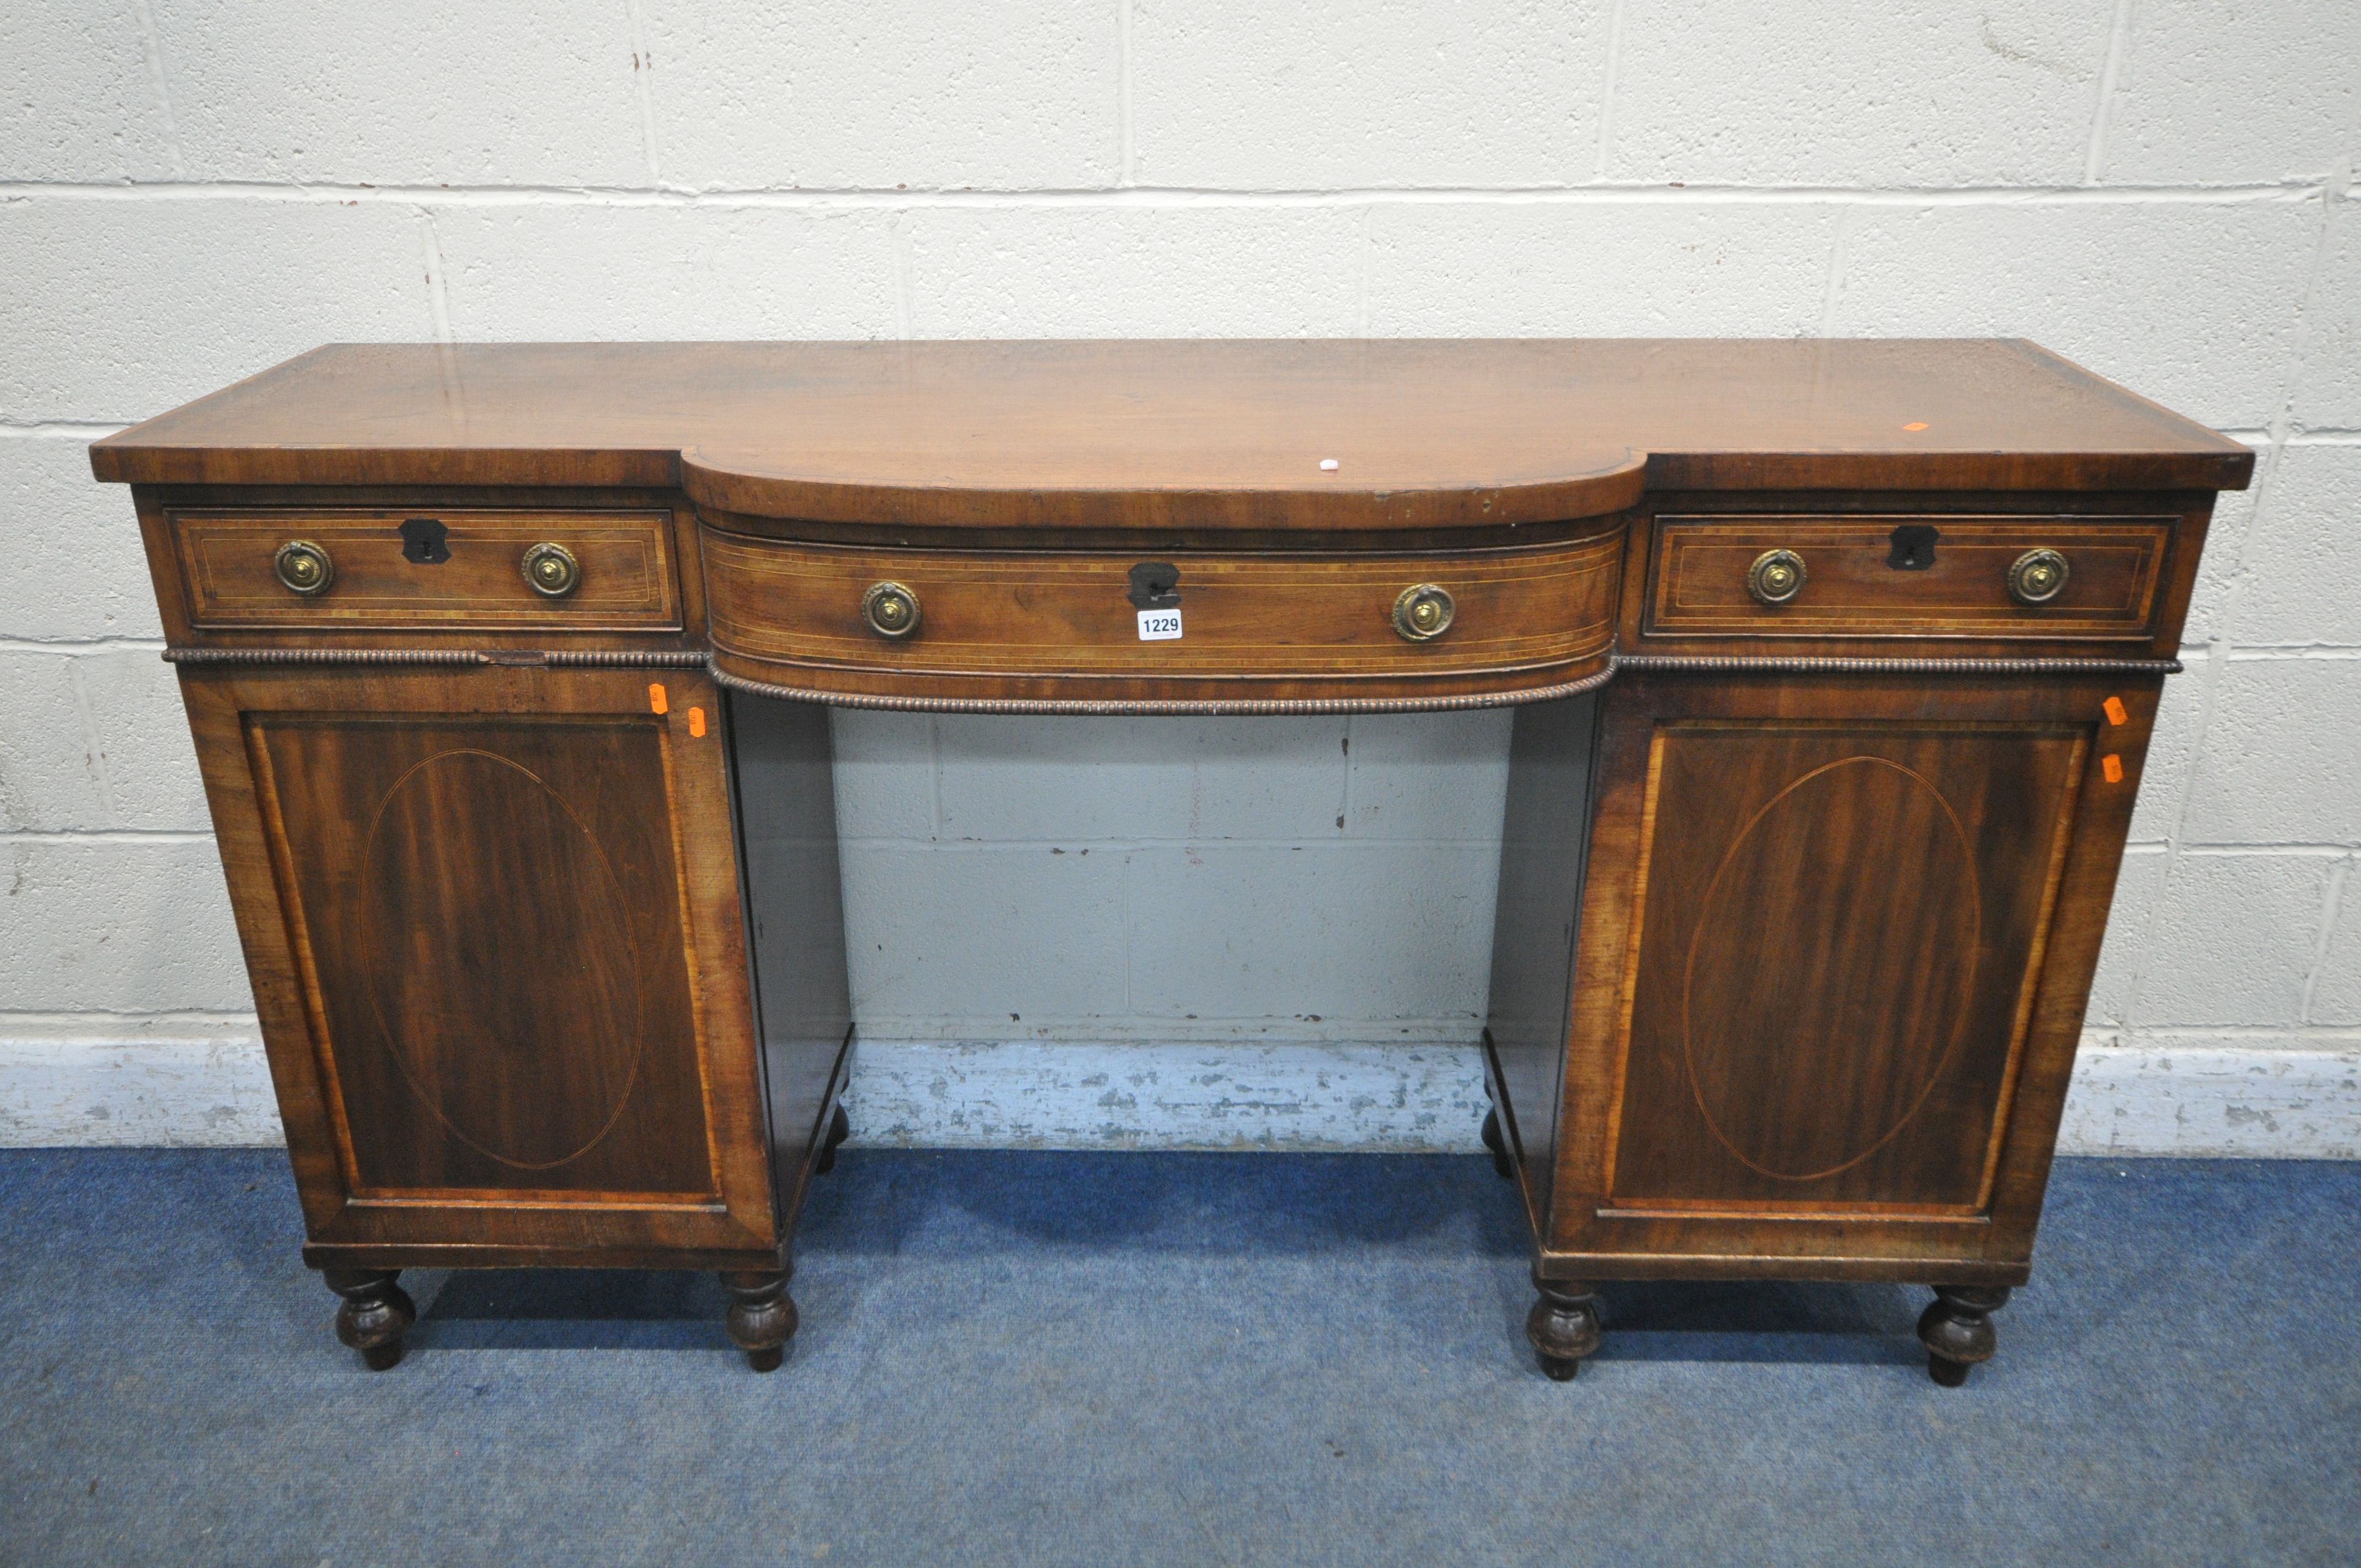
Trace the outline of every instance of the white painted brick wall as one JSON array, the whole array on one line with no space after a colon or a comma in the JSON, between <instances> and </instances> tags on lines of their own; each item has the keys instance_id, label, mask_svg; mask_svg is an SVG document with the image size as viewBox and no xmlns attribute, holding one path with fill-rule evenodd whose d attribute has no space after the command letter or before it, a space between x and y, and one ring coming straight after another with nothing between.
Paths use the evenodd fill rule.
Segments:
<instances>
[{"instance_id":1,"label":"white painted brick wall","mask_svg":"<svg viewBox=\"0 0 2361 1568\"><path fill-rule=\"evenodd\" d=\"M2120 1151L2361 1154L2361 205L2348 193L2361 136L2361 7L2345 0L2006 0L1970 8L1662 0L1320 0L1279 13L1232 0L622 5L261 5L255 0L16 0L0 60L0 1142L253 1142L275 1134L236 941L126 497L87 480L88 439L334 339L1507 334L2025 334L2254 444L2257 487L2224 501L2147 773L2093 1001L2068 1146ZM869 1050L855 1088L862 1136L913 1141L1471 1147L1506 718L1082 722L840 714L836 728L853 981Z\"/></svg>"}]
</instances>

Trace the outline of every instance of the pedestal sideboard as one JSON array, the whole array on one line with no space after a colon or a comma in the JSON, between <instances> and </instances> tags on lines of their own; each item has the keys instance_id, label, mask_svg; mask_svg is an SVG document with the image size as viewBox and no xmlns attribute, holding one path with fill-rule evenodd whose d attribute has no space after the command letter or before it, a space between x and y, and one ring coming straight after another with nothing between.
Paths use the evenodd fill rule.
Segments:
<instances>
[{"instance_id":1,"label":"pedestal sideboard","mask_svg":"<svg viewBox=\"0 0 2361 1568\"><path fill-rule=\"evenodd\" d=\"M1936 1288L1920 1332L1937 1381L1955 1385L1993 1351L1992 1314L2027 1277L2043 1190L2121 851L2216 493L2248 482L2249 451L2024 342L1519 341L384 345L324 347L93 445L95 476L130 484L207 791L305 1215L305 1256L340 1297L337 1332L376 1368L397 1362L415 1311L396 1274L414 1266L620 1266L719 1270L732 1340L766 1371L792 1336L791 1240L807 1185L832 1162L853 1035L840 915L827 705L1021 714L1291 714L1515 707L1488 1030L1486 1140L1532 1219L1537 1297L1527 1328L1544 1371L1567 1378L1599 1344L1598 1282L1628 1278L1888 1279Z\"/></svg>"}]
</instances>

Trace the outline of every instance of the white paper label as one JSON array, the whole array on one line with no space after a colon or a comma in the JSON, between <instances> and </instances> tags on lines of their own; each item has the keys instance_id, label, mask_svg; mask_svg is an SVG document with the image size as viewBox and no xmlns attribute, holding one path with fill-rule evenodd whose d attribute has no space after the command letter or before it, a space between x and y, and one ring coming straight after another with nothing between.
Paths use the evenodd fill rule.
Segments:
<instances>
[{"instance_id":1,"label":"white paper label","mask_svg":"<svg viewBox=\"0 0 2361 1568\"><path fill-rule=\"evenodd\" d=\"M1137 610L1138 638L1143 641L1180 640L1183 636L1181 612L1178 607L1170 609Z\"/></svg>"}]
</instances>

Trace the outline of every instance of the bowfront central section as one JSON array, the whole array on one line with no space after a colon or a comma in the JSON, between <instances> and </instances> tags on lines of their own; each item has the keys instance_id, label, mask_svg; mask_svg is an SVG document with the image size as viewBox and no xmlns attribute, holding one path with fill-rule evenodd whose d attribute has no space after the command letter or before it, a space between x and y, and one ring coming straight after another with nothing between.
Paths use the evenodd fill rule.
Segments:
<instances>
[{"instance_id":1,"label":"bowfront central section","mask_svg":"<svg viewBox=\"0 0 2361 1568\"><path fill-rule=\"evenodd\" d=\"M1146 537L1129 548L968 549L836 544L701 529L710 633L719 669L733 676L808 694L854 697L909 694L917 681L936 698L1139 703L1280 700L1389 702L1523 695L1602 672L1610 649L1625 535L1621 519L1598 519L1576 538L1483 549L1228 550L1191 548Z\"/></svg>"}]
</instances>

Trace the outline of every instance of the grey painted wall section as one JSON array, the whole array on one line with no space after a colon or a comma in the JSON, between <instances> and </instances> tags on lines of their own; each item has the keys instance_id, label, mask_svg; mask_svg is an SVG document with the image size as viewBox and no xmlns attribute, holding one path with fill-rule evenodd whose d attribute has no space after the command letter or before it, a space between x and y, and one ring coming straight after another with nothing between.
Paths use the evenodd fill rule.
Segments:
<instances>
[{"instance_id":1,"label":"grey painted wall section","mask_svg":"<svg viewBox=\"0 0 2361 1568\"><path fill-rule=\"evenodd\" d=\"M235 932L126 497L89 482L85 443L323 341L359 339L1354 334L2025 334L2251 443L2257 487L2224 501L2150 762L2091 1019L2067 1146L2123 1150L2325 1154L2361 1146L2361 550L2360 5L2056 0L1878 10L1831 0L1312 3L1275 27L1267 5L1102 0L964 6L827 0L790 6L269 5L250 0L15 0L0 67L0 1141L267 1141L275 1135ZM1468 1047L1484 989L1502 720L1061 723L848 715L840 725L854 990L869 1049L854 1089L860 1136L892 1140L1473 1146Z\"/></svg>"}]
</instances>

